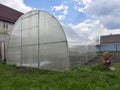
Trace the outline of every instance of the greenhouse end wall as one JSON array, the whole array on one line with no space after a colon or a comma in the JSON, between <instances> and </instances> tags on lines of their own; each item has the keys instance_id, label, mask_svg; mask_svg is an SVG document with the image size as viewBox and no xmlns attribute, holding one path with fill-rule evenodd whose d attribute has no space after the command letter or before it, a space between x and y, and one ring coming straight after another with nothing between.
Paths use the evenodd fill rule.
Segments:
<instances>
[{"instance_id":1,"label":"greenhouse end wall","mask_svg":"<svg viewBox=\"0 0 120 90\"><path fill-rule=\"evenodd\" d=\"M89 51L89 48L84 50L86 52L83 52L83 48L89 47L89 45L92 45L93 48L94 46L90 41L90 44L85 43L85 42L82 37L81 37L74 32L73 30L62 24L53 16L47 12L40 10L33 10L35 11L31 11L23 15L19 18L14 26L14 28L10 38L8 46L7 61L8 64L15 64L19 66L28 67L34 67L42 69L48 69L58 71L65 71L69 70L75 66L82 64L89 60L88 57L88 56L92 57L91 59L95 57L95 51L94 49L90 49Z\"/></svg>"}]
</instances>

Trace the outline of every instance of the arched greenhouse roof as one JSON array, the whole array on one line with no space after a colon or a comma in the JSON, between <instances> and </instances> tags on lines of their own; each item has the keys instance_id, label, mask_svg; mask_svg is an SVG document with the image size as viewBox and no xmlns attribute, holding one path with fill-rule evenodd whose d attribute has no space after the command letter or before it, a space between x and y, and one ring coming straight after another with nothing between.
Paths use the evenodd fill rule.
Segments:
<instances>
[{"instance_id":1,"label":"arched greenhouse roof","mask_svg":"<svg viewBox=\"0 0 120 90\"><path fill-rule=\"evenodd\" d=\"M8 64L15 64L19 66L32 67L54 70L59 71L64 71L69 70L76 66L81 65L86 62L95 57L96 56L95 51L95 47L91 41L90 41L84 37L78 34L71 28L66 25L60 23L54 16L47 12L42 10L33 10L35 11L31 11L23 15L19 18L14 26L14 28L12 34L11 34L8 46L7 61Z\"/></svg>"}]
</instances>

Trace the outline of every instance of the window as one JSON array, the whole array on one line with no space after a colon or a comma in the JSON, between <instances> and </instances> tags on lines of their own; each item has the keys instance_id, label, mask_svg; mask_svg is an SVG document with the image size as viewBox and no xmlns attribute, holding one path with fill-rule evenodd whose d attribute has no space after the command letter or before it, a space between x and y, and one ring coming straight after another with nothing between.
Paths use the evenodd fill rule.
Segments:
<instances>
[{"instance_id":1,"label":"window","mask_svg":"<svg viewBox=\"0 0 120 90\"><path fill-rule=\"evenodd\" d=\"M8 23L7 22L3 22L3 27L4 29L8 29Z\"/></svg>"}]
</instances>

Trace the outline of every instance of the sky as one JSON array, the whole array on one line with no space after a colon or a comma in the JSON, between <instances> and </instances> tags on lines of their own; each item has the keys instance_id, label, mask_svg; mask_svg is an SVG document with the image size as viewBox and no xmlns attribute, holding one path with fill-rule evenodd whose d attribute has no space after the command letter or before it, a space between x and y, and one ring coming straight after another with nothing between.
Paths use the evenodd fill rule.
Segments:
<instances>
[{"instance_id":1,"label":"sky","mask_svg":"<svg viewBox=\"0 0 120 90\"><path fill-rule=\"evenodd\" d=\"M75 30L75 32L79 34L83 34L90 39L96 43L99 43L99 37L103 35L118 34L120 34L120 0L0 0L0 3L5 5L22 12L25 13L26 13L29 11L38 9L47 11L53 15L61 22L67 25L68 25Z\"/></svg>"}]
</instances>

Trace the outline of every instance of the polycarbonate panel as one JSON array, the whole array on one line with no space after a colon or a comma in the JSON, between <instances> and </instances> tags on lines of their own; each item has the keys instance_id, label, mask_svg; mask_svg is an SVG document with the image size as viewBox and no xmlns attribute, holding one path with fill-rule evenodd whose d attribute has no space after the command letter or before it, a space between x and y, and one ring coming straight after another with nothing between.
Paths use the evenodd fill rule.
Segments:
<instances>
[{"instance_id":1,"label":"polycarbonate panel","mask_svg":"<svg viewBox=\"0 0 120 90\"><path fill-rule=\"evenodd\" d=\"M18 48L8 48L7 57L9 60L7 60L7 64L15 64L20 65L21 55L21 47L16 47Z\"/></svg>"},{"instance_id":2,"label":"polycarbonate panel","mask_svg":"<svg viewBox=\"0 0 120 90\"><path fill-rule=\"evenodd\" d=\"M29 12L24 14L23 16L22 14L22 18L24 18L29 17L29 16L38 14L39 10L33 10Z\"/></svg>"},{"instance_id":3,"label":"polycarbonate panel","mask_svg":"<svg viewBox=\"0 0 120 90\"><path fill-rule=\"evenodd\" d=\"M22 55L22 66L33 67L38 67L38 45L33 45L31 46L22 46L22 53L21 51Z\"/></svg>"},{"instance_id":4,"label":"polycarbonate panel","mask_svg":"<svg viewBox=\"0 0 120 90\"><path fill-rule=\"evenodd\" d=\"M92 58L96 57L96 51L95 53L96 49L96 46L92 44L91 52L92 56Z\"/></svg>"},{"instance_id":5,"label":"polycarbonate panel","mask_svg":"<svg viewBox=\"0 0 120 90\"><path fill-rule=\"evenodd\" d=\"M12 47L21 46L21 20L20 20L17 22L16 23L13 29L12 35L10 37L9 43L8 47Z\"/></svg>"},{"instance_id":6,"label":"polycarbonate panel","mask_svg":"<svg viewBox=\"0 0 120 90\"><path fill-rule=\"evenodd\" d=\"M27 45L38 44L38 27L35 27L22 31L22 45Z\"/></svg>"},{"instance_id":7,"label":"polycarbonate panel","mask_svg":"<svg viewBox=\"0 0 120 90\"><path fill-rule=\"evenodd\" d=\"M25 29L30 29L30 28L38 26L38 13L34 14L32 14L23 18L22 19L22 31L27 30Z\"/></svg>"},{"instance_id":8,"label":"polycarbonate panel","mask_svg":"<svg viewBox=\"0 0 120 90\"><path fill-rule=\"evenodd\" d=\"M69 48L70 62L71 69L72 68L76 66L81 65L86 62L86 47L84 45L80 45L78 46L77 46L73 48Z\"/></svg>"},{"instance_id":9,"label":"polycarbonate panel","mask_svg":"<svg viewBox=\"0 0 120 90\"><path fill-rule=\"evenodd\" d=\"M44 12L40 12L39 15L40 15L39 18L39 31L40 29L39 33L40 37L39 42L41 44L45 43L54 42L66 41L65 35L63 30L62 29L62 28L60 24L55 18L54 16L53 18L53 16L49 14Z\"/></svg>"},{"instance_id":10,"label":"polycarbonate panel","mask_svg":"<svg viewBox=\"0 0 120 90\"><path fill-rule=\"evenodd\" d=\"M76 66L81 65L88 61L92 59L96 56L95 53L95 49L91 47L94 46L95 47L95 45L93 45L93 43L88 39L82 35L81 35L77 33L69 27L63 24L62 25L65 32L68 44L69 55L70 59L70 67L72 68Z\"/></svg>"},{"instance_id":11,"label":"polycarbonate panel","mask_svg":"<svg viewBox=\"0 0 120 90\"><path fill-rule=\"evenodd\" d=\"M66 46L66 42L61 42L63 43L57 43L45 44L38 46L40 47L39 50L40 52L39 53L40 67L39 68L47 69L60 71L64 71L69 70L68 52Z\"/></svg>"},{"instance_id":12,"label":"polycarbonate panel","mask_svg":"<svg viewBox=\"0 0 120 90\"><path fill-rule=\"evenodd\" d=\"M30 20L30 27L33 27L38 26L38 13L34 15L29 18Z\"/></svg>"},{"instance_id":13,"label":"polycarbonate panel","mask_svg":"<svg viewBox=\"0 0 120 90\"><path fill-rule=\"evenodd\" d=\"M22 21L22 31L28 29L30 24L30 19L28 18L23 18Z\"/></svg>"},{"instance_id":14,"label":"polycarbonate panel","mask_svg":"<svg viewBox=\"0 0 120 90\"><path fill-rule=\"evenodd\" d=\"M93 53L92 49L93 49L91 45L88 45L87 58L89 60L91 60L93 57L92 53Z\"/></svg>"},{"instance_id":15,"label":"polycarbonate panel","mask_svg":"<svg viewBox=\"0 0 120 90\"><path fill-rule=\"evenodd\" d=\"M71 28L70 27L63 24L62 23L63 29L64 30L68 43L70 43L69 47L71 45L73 46L76 45L74 46L79 45L86 45L90 43L92 43L89 39L78 33L77 33Z\"/></svg>"},{"instance_id":16,"label":"polycarbonate panel","mask_svg":"<svg viewBox=\"0 0 120 90\"><path fill-rule=\"evenodd\" d=\"M20 36L21 38L21 32L19 31L16 32L18 33L14 32L13 33L10 40L9 47L14 47L21 46L21 41ZM15 33L16 33L16 34L15 35Z\"/></svg>"},{"instance_id":17,"label":"polycarbonate panel","mask_svg":"<svg viewBox=\"0 0 120 90\"><path fill-rule=\"evenodd\" d=\"M23 14L22 21L22 30L25 30L31 27L38 26L38 11L33 11L33 13L28 13L24 15Z\"/></svg>"}]
</instances>

